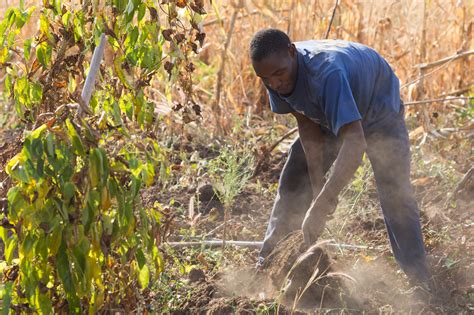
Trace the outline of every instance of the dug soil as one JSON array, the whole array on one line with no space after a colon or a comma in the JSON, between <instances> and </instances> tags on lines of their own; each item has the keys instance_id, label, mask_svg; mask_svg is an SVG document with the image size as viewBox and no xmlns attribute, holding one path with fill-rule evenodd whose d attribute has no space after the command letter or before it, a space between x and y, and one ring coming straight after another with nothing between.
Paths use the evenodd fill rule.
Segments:
<instances>
[{"instance_id":1,"label":"dug soil","mask_svg":"<svg viewBox=\"0 0 474 315\"><path fill-rule=\"evenodd\" d=\"M263 267L271 279L275 287L282 288L283 296L283 303L305 309L313 309L317 307L332 308L336 308L340 307L342 303L347 304L347 299L341 300L344 296L344 286L338 273L336 273L333 261L330 258L323 246L316 244L308 248L305 244L303 239L303 235L301 231L297 231L290 234L278 243L276 247L266 260Z\"/></svg>"},{"instance_id":2,"label":"dug soil","mask_svg":"<svg viewBox=\"0 0 474 315\"><path fill-rule=\"evenodd\" d=\"M305 313L277 304L274 299L256 298L241 295L239 296L226 296L228 293L222 285L222 279L219 277L209 280L203 278L191 282L191 286L185 289L190 293L189 298L176 310L172 314L176 315L187 314L203 314L210 315L233 314L254 314L258 313L269 314L290 314L301 315ZM261 275L255 279L262 280ZM245 285L252 285L252 282ZM258 281L252 281L254 284Z\"/></svg>"}]
</instances>

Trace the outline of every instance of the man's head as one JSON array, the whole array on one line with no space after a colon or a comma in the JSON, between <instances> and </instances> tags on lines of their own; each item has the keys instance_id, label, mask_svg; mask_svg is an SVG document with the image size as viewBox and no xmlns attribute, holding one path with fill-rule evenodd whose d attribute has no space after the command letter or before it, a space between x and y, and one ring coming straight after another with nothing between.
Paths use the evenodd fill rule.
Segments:
<instances>
[{"instance_id":1,"label":"man's head","mask_svg":"<svg viewBox=\"0 0 474 315\"><path fill-rule=\"evenodd\" d=\"M283 32L277 29L265 29L256 33L252 39L250 45L250 55L255 72L263 81L265 85L281 94L288 94L292 92L296 81L297 73L297 54L296 47L291 42L288 36Z\"/></svg>"}]
</instances>

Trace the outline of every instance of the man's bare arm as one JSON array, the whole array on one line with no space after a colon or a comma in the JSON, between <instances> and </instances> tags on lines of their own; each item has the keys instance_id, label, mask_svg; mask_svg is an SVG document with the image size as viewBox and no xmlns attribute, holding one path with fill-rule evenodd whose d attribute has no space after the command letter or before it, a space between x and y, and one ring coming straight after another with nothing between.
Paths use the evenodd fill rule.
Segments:
<instances>
[{"instance_id":1,"label":"man's bare arm","mask_svg":"<svg viewBox=\"0 0 474 315\"><path fill-rule=\"evenodd\" d=\"M336 200L342 189L347 185L357 169L362 162L363 155L367 147L362 126L360 121L355 121L340 128L340 134L343 142L335 162L333 170L318 197L331 201Z\"/></svg>"},{"instance_id":2,"label":"man's bare arm","mask_svg":"<svg viewBox=\"0 0 474 315\"><path fill-rule=\"evenodd\" d=\"M320 127L308 118L301 114L297 113L292 114L296 118L298 126L298 130L305 154L310 178L313 192L313 198L318 196L324 184L323 163L324 139Z\"/></svg>"},{"instance_id":3,"label":"man's bare arm","mask_svg":"<svg viewBox=\"0 0 474 315\"><path fill-rule=\"evenodd\" d=\"M315 242L322 232L329 215L335 210L339 193L348 183L361 163L366 147L365 139L362 127L360 121L356 121L343 126L340 131L343 143L336 159L333 170L330 175L319 194L314 200L307 212L302 225L305 243L309 246ZM307 155L307 160L313 159Z\"/></svg>"}]
</instances>

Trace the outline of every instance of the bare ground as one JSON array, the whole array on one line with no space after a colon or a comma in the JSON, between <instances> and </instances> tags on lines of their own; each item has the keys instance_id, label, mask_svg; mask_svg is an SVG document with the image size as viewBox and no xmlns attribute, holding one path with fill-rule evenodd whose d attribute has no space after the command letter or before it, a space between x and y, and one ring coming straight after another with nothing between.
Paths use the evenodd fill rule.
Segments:
<instances>
[{"instance_id":1,"label":"bare ground","mask_svg":"<svg viewBox=\"0 0 474 315\"><path fill-rule=\"evenodd\" d=\"M279 303L286 305L286 309L293 310L297 309L311 313L342 310L346 312L428 312L437 314L450 313L471 313L474 309L474 275L472 220L473 202L472 183L468 181L453 195L451 208L445 205L446 199L429 200L430 195L443 193L443 187L430 186L433 182L417 184L415 179L415 186L420 207L423 227L429 259L438 288L434 295L424 296L409 286L405 276L401 273L390 252L383 219L377 211L362 212L351 217L343 226L348 243L361 242L368 246L378 246L384 248L375 252L370 249L350 251L318 247L314 249L313 256L301 270L295 268L289 272L297 258L303 250L298 234L290 236L268 264L265 282L250 272L257 257L257 250L246 251L234 267L230 261L224 268L232 268L233 272L227 274L226 284L222 287L222 280L209 281L213 287L220 281L220 289L207 294L207 299L198 305L191 305L189 301L197 301L206 294L197 289L181 306L180 311L202 310L212 314L215 305L232 305L232 308L217 308L221 314L242 313L251 305L255 313L260 302L264 304ZM284 162L284 155L278 154L264 166L264 172L252 180L234 203L228 234L231 240L262 240L273 201L274 191L256 189L255 184L259 182L268 185L276 182ZM162 239L175 240L182 239L178 232L179 228L192 228L196 235L204 235L208 238L222 238L222 213L213 217L213 213L205 212L193 223L185 216L191 196L196 197L199 192L197 188L178 188L174 191L161 192L152 187L143 194L146 205L152 199L166 202L172 198L177 201L184 214L173 222L175 229ZM320 268L323 272L317 276L327 281L318 283L309 288L297 304L293 302L315 270L316 262L323 263ZM361 207L376 207L376 193L372 186L366 193L366 198L360 203ZM286 282L288 273L293 280L294 288ZM261 284L260 291L255 289L255 282ZM335 278L326 278L327 274L336 274ZM226 253L226 257L232 261L232 254ZM328 229L332 229L335 224L330 222ZM251 276L242 278L242 272ZM286 286L286 294L280 290ZM213 272L205 271L209 277ZM272 285L267 285L270 278ZM228 283L240 284L235 286Z\"/></svg>"}]
</instances>

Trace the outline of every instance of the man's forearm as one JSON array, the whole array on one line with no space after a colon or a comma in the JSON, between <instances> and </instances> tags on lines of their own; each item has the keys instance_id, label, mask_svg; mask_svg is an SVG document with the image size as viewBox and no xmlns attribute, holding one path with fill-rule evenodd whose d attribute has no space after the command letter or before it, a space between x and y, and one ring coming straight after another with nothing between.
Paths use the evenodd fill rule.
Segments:
<instances>
[{"instance_id":1,"label":"man's forearm","mask_svg":"<svg viewBox=\"0 0 474 315\"><path fill-rule=\"evenodd\" d=\"M307 162L308 171L312 187L314 197L318 196L324 184L323 163L324 142L318 125L304 120L306 118L298 117L298 130L305 154Z\"/></svg>"},{"instance_id":2,"label":"man's forearm","mask_svg":"<svg viewBox=\"0 0 474 315\"><path fill-rule=\"evenodd\" d=\"M330 201L336 201L339 194L342 190L349 182L357 169L362 162L363 155L366 147L365 139L354 135L349 135L344 138L343 143L334 164L334 167L329 177L317 198L323 198Z\"/></svg>"}]
</instances>

